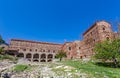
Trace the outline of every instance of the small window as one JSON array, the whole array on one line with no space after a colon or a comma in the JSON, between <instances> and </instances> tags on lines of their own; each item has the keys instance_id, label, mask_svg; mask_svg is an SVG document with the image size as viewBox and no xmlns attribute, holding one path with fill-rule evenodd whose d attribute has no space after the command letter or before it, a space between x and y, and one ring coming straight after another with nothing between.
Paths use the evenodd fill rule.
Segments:
<instances>
[{"instance_id":1,"label":"small window","mask_svg":"<svg viewBox=\"0 0 120 78\"><path fill-rule=\"evenodd\" d=\"M71 50L71 47L69 47L69 50Z\"/></svg>"},{"instance_id":2,"label":"small window","mask_svg":"<svg viewBox=\"0 0 120 78\"><path fill-rule=\"evenodd\" d=\"M50 50L47 51L50 52Z\"/></svg>"},{"instance_id":3,"label":"small window","mask_svg":"<svg viewBox=\"0 0 120 78\"><path fill-rule=\"evenodd\" d=\"M42 51L45 52L45 50Z\"/></svg>"},{"instance_id":4,"label":"small window","mask_svg":"<svg viewBox=\"0 0 120 78\"><path fill-rule=\"evenodd\" d=\"M53 50L53 53L55 53L55 50Z\"/></svg>"},{"instance_id":5,"label":"small window","mask_svg":"<svg viewBox=\"0 0 120 78\"><path fill-rule=\"evenodd\" d=\"M105 30L105 28L102 29Z\"/></svg>"},{"instance_id":6,"label":"small window","mask_svg":"<svg viewBox=\"0 0 120 78\"><path fill-rule=\"evenodd\" d=\"M37 48L35 51L37 52Z\"/></svg>"},{"instance_id":7,"label":"small window","mask_svg":"<svg viewBox=\"0 0 120 78\"><path fill-rule=\"evenodd\" d=\"M23 51L26 51L26 49L23 49Z\"/></svg>"},{"instance_id":8,"label":"small window","mask_svg":"<svg viewBox=\"0 0 120 78\"><path fill-rule=\"evenodd\" d=\"M29 50L32 51L32 49Z\"/></svg>"},{"instance_id":9,"label":"small window","mask_svg":"<svg viewBox=\"0 0 120 78\"><path fill-rule=\"evenodd\" d=\"M92 35L92 31L90 34Z\"/></svg>"},{"instance_id":10,"label":"small window","mask_svg":"<svg viewBox=\"0 0 120 78\"><path fill-rule=\"evenodd\" d=\"M81 47L78 48L81 49Z\"/></svg>"}]
</instances>

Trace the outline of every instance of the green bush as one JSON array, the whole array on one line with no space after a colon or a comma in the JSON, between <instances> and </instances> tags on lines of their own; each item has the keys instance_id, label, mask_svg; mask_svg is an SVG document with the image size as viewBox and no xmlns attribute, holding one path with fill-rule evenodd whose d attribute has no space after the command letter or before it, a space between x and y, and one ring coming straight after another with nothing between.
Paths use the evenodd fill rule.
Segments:
<instances>
[{"instance_id":1,"label":"green bush","mask_svg":"<svg viewBox=\"0 0 120 78\"><path fill-rule=\"evenodd\" d=\"M0 60L8 59L12 61L17 61L17 57L12 56L8 55L0 55Z\"/></svg>"},{"instance_id":2,"label":"green bush","mask_svg":"<svg viewBox=\"0 0 120 78\"><path fill-rule=\"evenodd\" d=\"M14 69L14 71L22 71L30 69L30 66L26 65L16 65Z\"/></svg>"}]
</instances>

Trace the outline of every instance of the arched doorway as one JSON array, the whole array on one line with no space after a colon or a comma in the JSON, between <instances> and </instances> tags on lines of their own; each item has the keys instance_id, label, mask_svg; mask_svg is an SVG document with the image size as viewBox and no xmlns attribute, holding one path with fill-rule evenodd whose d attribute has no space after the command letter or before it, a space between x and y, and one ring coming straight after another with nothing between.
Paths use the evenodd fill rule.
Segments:
<instances>
[{"instance_id":1,"label":"arched doorway","mask_svg":"<svg viewBox=\"0 0 120 78\"><path fill-rule=\"evenodd\" d=\"M46 58L46 54L41 54L41 58L44 59L42 58Z\"/></svg>"},{"instance_id":2,"label":"arched doorway","mask_svg":"<svg viewBox=\"0 0 120 78\"><path fill-rule=\"evenodd\" d=\"M53 55L52 54L48 54L48 59L54 58L53 57Z\"/></svg>"},{"instance_id":3,"label":"arched doorway","mask_svg":"<svg viewBox=\"0 0 120 78\"><path fill-rule=\"evenodd\" d=\"M43 59L39 62L47 62L45 61L47 60Z\"/></svg>"},{"instance_id":4,"label":"arched doorway","mask_svg":"<svg viewBox=\"0 0 120 78\"><path fill-rule=\"evenodd\" d=\"M47 58L48 58L47 62L51 62L53 57L53 54L48 54Z\"/></svg>"},{"instance_id":5,"label":"arched doorway","mask_svg":"<svg viewBox=\"0 0 120 78\"><path fill-rule=\"evenodd\" d=\"M31 58L32 54L31 56L31 53L27 53L29 54L26 54L26 58Z\"/></svg>"},{"instance_id":6,"label":"arched doorway","mask_svg":"<svg viewBox=\"0 0 120 78\"><path fill-rule=\"evenodd\" d=\"M48 59L47 62L52 62L52 59Z\"/></svg>"},{"instance_id":7,"label":"arched doorway","mask_svg":"<svg viewBox=\"0 0 120 78\"><path fill-rule=\"evenodd\" d=\"M46 62L46 54L41 54L41 62Z\"/></svg>"},{"instance_id":8,"label":"arched doorway","mask_svg":"<svg viewBox=\"0 0 120 78\"><path fill-rule=\"evenodd\" d=\"M24 57L24 54L22 53L18 53L18 57Z\"/></svg>"},{"instance_id":9,"label":"arched doorway","mask_svg":"<svg viewBox=\"0 0 120 78\"><path fill-rule=\"evenodd\" d=\"M38 62L40 61L36 59L34 60L32 61L34 62Z\"/></svg>"},{"instance_id":10,"label":"arched doorway","mask_svg":"<svg viewBox=\"0 0 120 78\"><path fill-rule=\"evenodd\" d=\"M35 54L34 53L33 58L39 58L39 54Z\"/></svg>"}]
</instances>

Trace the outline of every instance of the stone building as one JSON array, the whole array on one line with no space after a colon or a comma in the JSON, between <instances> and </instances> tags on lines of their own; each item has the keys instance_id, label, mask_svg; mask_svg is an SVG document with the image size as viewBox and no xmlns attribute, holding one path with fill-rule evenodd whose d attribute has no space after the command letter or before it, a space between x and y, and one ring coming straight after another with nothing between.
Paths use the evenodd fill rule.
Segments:
<instances>
[{"instance_id":1,"label":"stone building","mask_svg":"<svg viewBox=\"0 0 120 78\"><path fill-rule=\"evenodd\" d=\"M92 56L94 53L93 49L94 49L95 44L101 42L105 40L110 40L114 38L114 36L111 26L108 22L104 21L100 21L98 22L97 22L93 25L85 32L83 34L84 39L83 40L84 43L82 47L83 47L83 51L82 51L85 56L88 57Z\"/></svg>"},{"instance_id":2,"label":"stone building","mask_svg":"<svg viewBox=\"0 0 120 78\"><path fill-rule=\"evenodd\" d=\"M42 61L46 62L48 61L52 61L59 49L60 50L64 50L66 53L68 59L77 59L88 58L92 56L93 54L94 56L94 51L93 51L95 44L101 42L105 40L109 40L120 37L120 31L116 33L112 31L111 24L105 21L99 21L97 22L96 22L87 30L83 33L83 40L80 41L80 40L72 42L66 42L63 44L57 44L45 42L40 42L25 40L12 39L10 42L9 48L8 51L9 54L13 54L19 56L17 57L22 57L26 58L31 61L37 61L42 62ZM119 28L120 30L120 25Z\"/></svg>"},{"instance_id":3,"label":"stone building","mask_svg":"<svg viewBox=\"0 0 120 78\"><path fill-rule=\"evenodd\" d=\"M81 45L82 47L82 41L75 41L73 42L68 42L64 43L63 47L62 48L66 53L68 59L77 59L81 58L82 54Z\"/></svg>"},{"instance_id":4,"label":"stone building","mask_svg":"<svg viewBox=\"0 0 120 78\"><path fill-rule=\"evenodd\" d=\"M39 42L26 40L12 39L11 39L8 51L8 54L13 54L19 57L22 57L31 61L46 62L53 61L53 59L55 58L55 54L59 51L57 50L61 50L62 45L60 44L51 43L45 42Z\"/></svg>"}]
</instances>

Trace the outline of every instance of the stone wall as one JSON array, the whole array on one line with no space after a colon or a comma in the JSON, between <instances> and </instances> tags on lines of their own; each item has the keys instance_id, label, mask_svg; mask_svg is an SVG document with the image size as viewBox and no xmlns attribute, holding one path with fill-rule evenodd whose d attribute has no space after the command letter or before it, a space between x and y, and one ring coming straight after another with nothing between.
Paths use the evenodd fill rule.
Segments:
<instances>
[{"instance_id":1,"label":"stone wall","mask_svg":"<svg viewBox=\"0 0 120 78\"><path fill-rule=\"evenodd\" d=\"M59 51L57 50L64 50L66 52L68 60L69 59L75 59L91 57L93 54L94 56L94 50L93 52L94 48L95 44L96 44L105 40L109 40L120 37L120 31L116 33L112 31L111 24L107 23L109 22L104 21L100 21L95 23L90 27L90 28L83 33L83 39L81 42L80 40L72 42L66 42L62 45L63 44L59 44L44 42L40 42L25 40L12 39L10 42L10 44L9 49L11 50L18 51L18 53L24 53L24 54L29 52L33 54L32 56L34 56L34 53L38 53L40 57L40 55L39 53L47 53L45 54L51 53L55 54Z\"/></svg>"},{"instance_id":2,"label":"stone wall","mask_svg":"<svg viewBox=\"0 0 120 78\"><path fill-rule=\"evenodd\" d=\"M45 42L39 42L33 41L23 40L15 39L11 39L9 47L9 51L12 51L10 52L15 51L16 51L15 55L19 57L27 58L28 60L33 61L35 60L38 61L44 60L42 61L53 60L51 59L55 58L55 54L60 50L61 50L62 45L60 44L51 43Z\"/></svg>"}]
</instances>

